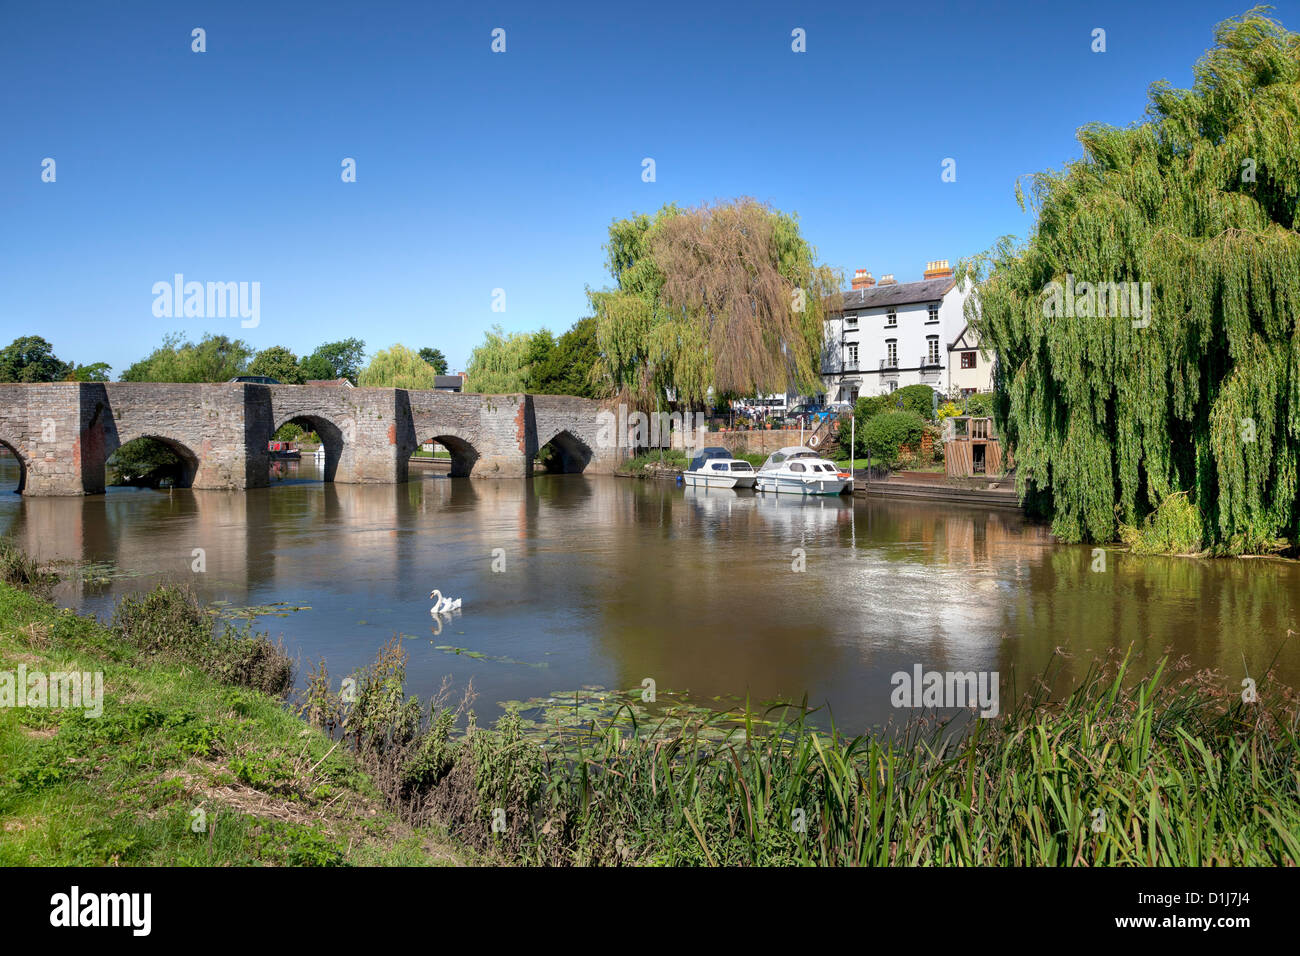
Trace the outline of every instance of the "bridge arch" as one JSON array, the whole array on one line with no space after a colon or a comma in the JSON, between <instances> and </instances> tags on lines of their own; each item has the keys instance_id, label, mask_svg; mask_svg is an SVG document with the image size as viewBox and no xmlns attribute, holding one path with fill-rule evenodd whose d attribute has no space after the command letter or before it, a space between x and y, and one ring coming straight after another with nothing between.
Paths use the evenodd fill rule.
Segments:
<instances>
[{"instance_id":1,"label":"bridge arch","mask_svg":"<svg viewBox=\"0 0 1300 956\"><path fill-rule=\"evenodd\" d=\"M26 485L28 468L27 462L20 450L17 442L0 437L0 446L11 452L18 465L18 481L17 486L14 490L17 494L22 494ZM0 487L0 491L5 490Z\"/></svg>"},{"instance_id":2,"label":"bridge arch","mask_svg":"<svg viewBox=\"0 0 1300 956\"><path fill-rule=\"evenodd\" d=\"M293 412L284 414L274 420L271 435L267 435L267 441L284 426L291 423L303 425L315 433L320 439L325 453L321 479L326 482L333 482L338 472L340 462L348 443L345 431L328 416L313 412Z\"/></svg>"},{"instance_id":3,"label":"bridge arch","mask_svg":"<svg viewBox=\"0 0 1300 956\"><path fill-rule=\"evenodd\" d=\"M174 485L178 488L188 488L192 486L201 464L200 456L185 442L165 434L149 432L124 436L119 434L113 447L106 449L105 462L122 449L137 441L148 439L159 443L167 448L177 459L178 465L174 478Z\"/></svg>"},{"instance_id":4,"label":"bridge arch","mask_svg":"<svg viewBox=\"0 0 1300 956\"><path fill-rule=\"evenodd\" d=\"M479 451L471 441L455 433L443 432L421 439L419 446L432 441L441 445L451 454L450 477L469 477L480 456Z\"/></svg>"},{"instance_id":5,"label":"bridge arch","mask_svg":"<svg viewBox=\"0 0 1300 956\"><path fill-rule=\"evenodd\" d=\"M583 472L594 456L594 452L587 443L568 429L560 429L543 442L539 441L537 459L542 460L549 472L571 474ZM547 454L547 445L551 448L551 452Z\"/></svg>"}]
</instances>

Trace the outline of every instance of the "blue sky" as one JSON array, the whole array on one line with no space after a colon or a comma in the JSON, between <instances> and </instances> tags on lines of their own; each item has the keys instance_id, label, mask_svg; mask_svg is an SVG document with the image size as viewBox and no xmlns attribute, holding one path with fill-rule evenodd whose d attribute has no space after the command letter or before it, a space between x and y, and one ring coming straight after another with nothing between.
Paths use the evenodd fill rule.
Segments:
<instances>
[{"instance_id":1,"label":"blue sky","mask_svg":"<svg viewBox=\"0 0 1300 956\"><path fill-rule=\"evenodd\" d=\"M1031 226L1014 202L1015 179L1077 157L1076 128L1093 120L1123 125L1142 118L1149 83L1162 78L1184 87L1217 22L1245 11L1248 2L894 4L729 3L572 4L310 3L21 3L0 0L0 345L19 335L42 334L64 360L110 362L117 374L172 332L226 334L307 354L321 341L358 335L372 352L396 342L441 348L459 369L489 326L561 331L586 312L585 287L609 284L602 247L611 219L678 203L751 195L799 215L806 236L830 265L917 280L929 258L960 259ZM154 318L152 285L177 273L196 281L260 282L260 325L241 329L239 319ZM1300 23L1295 4L1277 4L1275 15L1294 30ZM340 181L343 158L357 160L357 183ZM207 52L190 51L194 27L206 30ZM1106 30L1106 53L1092 53L1092 30ZM506 53L489 49L496 27L506 29ZM56 182L40 181L45 157L56 160ZM794 28L806 30L806 53L791 51ZM656 182L641 181L644 157L656 160ZM941 181L943 159L956 160L956 182ZM505 313L491 311L496 288L505 289Z\"/></svg>"}]
</instances>

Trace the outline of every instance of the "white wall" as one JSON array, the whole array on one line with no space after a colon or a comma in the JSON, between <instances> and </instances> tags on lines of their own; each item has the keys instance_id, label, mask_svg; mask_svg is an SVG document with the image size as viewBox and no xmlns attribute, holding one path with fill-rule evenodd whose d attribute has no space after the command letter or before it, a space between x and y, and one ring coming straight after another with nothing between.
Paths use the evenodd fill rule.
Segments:
<instances>
[{"instance_id":1,"label":"white wall","mask_svg":"<svg viewBox=\"0 0 1300 956\"><path fill-rule=\"evenodd\" d=\"M960 364L961 349L950 353L951 366L949 370L949 391L956 396L966 389L972 389L977 392L987 392L992 390L993 356L976 349L976 369L961 369Z\"/></svg>"},{"instance_id":2,"label":"white wall","mask_svg":"<svg viewBox=\"0 0 1300 956\"><path fill-rule=\"evenodd\" d=\"M964 326L963 304L967 293L954 285L939 303L938 322L928 322L928 302L896 306L897 326L886 326L888 308L873 308L859 311L856 330L837 317L826 322L826 337L829 360L823 366L829 369L845 368L842 383L838 374L827 374L826 379L827 398L832 401L847 396L848 390L856 383L862 396L887 393L891 388L923 383L944 391L949 383L948 363L951 354L947 348L961 332ZM928 355L928 336L938 336L938 367L918 369L921 358ZM889 357L887 344L890 339L896 340L898 370L880 372L880 361ZM850 347L853 343L858 345L858 373L851 372ZM841 335L844 343L840 352Z\"/></svg>"}]
</instances>

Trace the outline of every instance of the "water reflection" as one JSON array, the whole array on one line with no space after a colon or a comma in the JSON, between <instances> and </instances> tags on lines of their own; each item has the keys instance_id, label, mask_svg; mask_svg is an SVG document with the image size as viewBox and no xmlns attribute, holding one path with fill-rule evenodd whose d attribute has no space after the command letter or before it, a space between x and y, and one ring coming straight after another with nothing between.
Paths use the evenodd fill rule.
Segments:
<instances>
[{"instance_id":1,"label":"water reflection","mask_svg":"<svg viewBox=\"0 0 1300 956\"><path fill-rule=\"evenodd\" d=\"M205 599L245 605L286 601L312 610L260 622L308 661L324 657L336 678L365 661L394 633L406 634L412 689L427 696L447 673L461 685L473 678L484 717L495 715L495 703L593 684L630 689L651 676L660 688L688 691L699 699L748 694L754 702L791 695L831 706L838 723L856 730L889 719L890 674L918 663L933 669L996 670L1023 689L1061 647L1073 654L1064 674L1074 676L1096 655L1132 645L1150 660L1168 648L1199 665L1259 675L1289 628L1299 630L1300 566L1285 562L1146 559L1111 554L1106 574L1091 573L1089 548L1058 546L1043 529L1012 512L891 501L760 496L751 492L681 489L665 482L574 476L539 477L531 481L479 481L416 473L403 485L339 485L314 481L316 465L306 458L270 487L246 492L114 489L104 496L68 499L0 497L0 529L48 560L109 562L141 574L99 585L62 582L55 599L107 616L118 594L169 579L190 581ZM432 587L464 598L463 613L432 633L427 596ZM1278 659L1280 678L1300 684L1300 653L1293 644ZM438 647L467 649L521 663L471 659ZM0 458L0 482L16 483L16 464ZM195 548L204 552L206 572L192 572ZM494 554L504 558L504 573L493 571Z\"/></svg>"}]
</instances>

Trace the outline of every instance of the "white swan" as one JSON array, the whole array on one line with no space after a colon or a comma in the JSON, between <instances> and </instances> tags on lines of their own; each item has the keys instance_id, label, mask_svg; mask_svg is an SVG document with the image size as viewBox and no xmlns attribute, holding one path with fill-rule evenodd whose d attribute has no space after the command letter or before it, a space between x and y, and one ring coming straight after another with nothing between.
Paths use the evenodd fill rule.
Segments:
<instances>
[{"instance_id":1,"label":"white swan","mask_svg":"<svg viewBox=\"0 0 1300 956\"><path fill-rule=\"evenodd\" d=\"M435 589L430 593L430 598L435 600L435 606L431 610L431 614L440 614L460 609L463 601L459 598L453 599L443 597L439 589Z\"/></svg>"}]
</instances>

